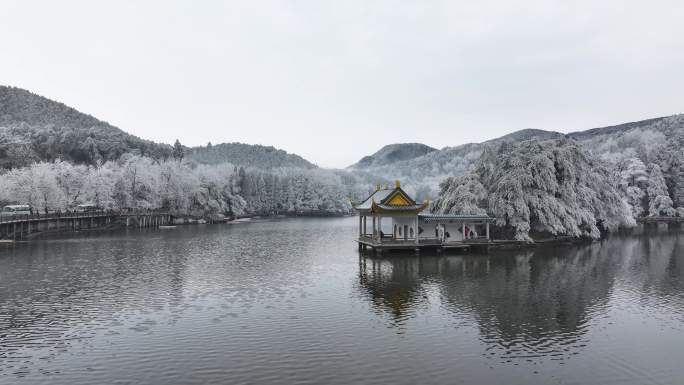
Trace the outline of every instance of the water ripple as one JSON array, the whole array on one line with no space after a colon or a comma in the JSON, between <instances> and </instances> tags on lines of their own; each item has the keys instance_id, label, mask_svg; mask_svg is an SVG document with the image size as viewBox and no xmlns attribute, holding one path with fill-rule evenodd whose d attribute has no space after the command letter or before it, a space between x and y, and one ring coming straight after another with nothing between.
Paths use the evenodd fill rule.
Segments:
<instances>
[{"instance_id":1,"label":"water ripple","mask_svg":"<svg viewBox=\"0 0 684 385\"><path fill-rule=\"evenodd\" d=\"M484 255L397 255L359 258L353 247L356 220L350 219L267 221L225 226L191 226L169 231L150 230L76 235L68 239L47 239L0 250L0 383L88 384L93 383L262 383L397 384L496 383L502 378L513 384L580 383L676 384L684 373L679 361L684 343L684 238L678 233L616 237L595 244L560 248L544 247L526 251L496 252Z\"/></svg>"}]
</instances>

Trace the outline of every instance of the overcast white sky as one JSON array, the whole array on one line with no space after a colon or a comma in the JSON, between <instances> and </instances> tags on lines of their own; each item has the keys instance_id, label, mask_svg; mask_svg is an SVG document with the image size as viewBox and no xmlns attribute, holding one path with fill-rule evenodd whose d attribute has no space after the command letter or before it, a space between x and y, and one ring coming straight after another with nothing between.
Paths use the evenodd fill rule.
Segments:
<instances>
[{"instance_id":1,"label":"overcast white sky","mask_svg":"<svg viewBox=\"0 0 684 385\"><path fill-rule=\"evenodd\" d=\"M360 0L326 1L58 1L0 0L0 84L17 86L67 104L139 136L168 143L178 138L187 145L238 141L280 147L325 167L344 167L392 142L421 142L438 148L493 138L515 130L532 127L565 132L684 112L684 1L507 1L382 1Z\"/></svg>"}]
</instances>

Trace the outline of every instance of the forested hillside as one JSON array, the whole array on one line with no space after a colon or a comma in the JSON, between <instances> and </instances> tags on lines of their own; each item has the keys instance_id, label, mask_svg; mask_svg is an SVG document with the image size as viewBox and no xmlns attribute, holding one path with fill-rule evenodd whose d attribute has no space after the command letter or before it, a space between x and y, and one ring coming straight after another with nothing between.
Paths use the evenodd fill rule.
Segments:
<instances>
[{"instance_id":1,"label":"forested hillside","mask_svg":"<svg viewBox=\"0 0 684 385\"><path fill-rule=\"evenodd\" d=\"M303 158L295 154L290 154L285 151L269 146L242 144L244 143L223 143L215 145L210 143L206 146L200 146L189 149L187 156L191 159L202 164L218 164L227 162L240 165L247 165L254 167L266 169L270 169L282 167L290 167L312 169L317 167Z\"/></svg>"},{"instance_id":2,"label":"forested hillside","mask_svg":"<svg viewBox=\"0 0 684 385\"><path fill-rule=\"evenodd\" d=\"M375 184L400 179L405 189L417 199L438 198L432 207L438 211L460 213L487 212L498 217L501 225L518 238L525 239L536 233L596 237L599 231L633 223L635 218L657 215L684 215L684 114L565 134L553 131L526 129L490 141L437 149L417 143L388 145L345 170L321 169L297 155L267 146L227 143L189 148L177 143L173 146L140 139L106 123L62 104L17 88L0 87L0 204L29 203L43 210L65 210L81 203L93 202L106 208L146 208L170 210L178 214L205 216L232 216L270 214L344 214L352 212L348 199L360 200Z\"/></svg>"},{"instance_id":3,"label":"forested hillside","mask_svg":"<svg viewBox=\"0 0 684 385\"><path fill-rule=\"evenodd\" d=\"M401 143L397 144L392 144L384 146L380 150L373 154L365 157L355 164L347 168L352 169L366 169L374 167L379 167L384 165L393 164L400 161L404 161L416 158L437 150L436 149L420 143Z\"/></svg>"},{"instance_id":4,"label":"forested hillside","mask_svg":"<svg viewBox=\"0 0 684 385\"><path fill-rule=\"evenodd\" d=\"M619 177L620 186L629 190L631 202L642 200L647 195L651 176L656 168L662 173L666 186L664 186L676 207L684 206L684 114L622 125L589 130L583 133L575 133L567 135L578 141L583 147L600 160ZM654 214L646 204L636 208L635 214L645 215Z\"/></svg>"},{"instance_id":5,"label":"forested hillside","mask_svg":"<svg viewBox=\"0 0 684 385\"><path fill-rule=\"evenodd\" d=\"M26 166L37 161L53 161L59 159L81 164L93 164L117 159L124 154L129 153L160 159L167 159L171 154L171 146L141 139L95 118L79 112L72 108L19 88L0 86L0 168L12 168Z\"/></svg>"},{"instance_id":6,"label":"forested hillside","mask_svg":"<svg viewBox=\"0 0 684 385\"><path fill-rule=\"evenodd\" d=\"M0 204L27 203L42 211L68 210L82 203L93 203L108 209L136 208L165 209L180 215L207 216L228 216L285 214L300 215L335 215L351 213L349 198L359 199L374 182L370 176L360 173L355 175L331 170L322 170L299 156L272 147L231 143L188 148L178 143L174 146L143 140L95 118L62 104L18 88L0 86Z\"/></svg>"},{"instance_id":7,"label":"forested hillside","mask_svg":"<svg viewBox=\"0 0 684 385\"><path fill-rule=\"evenodd\" d=\"M383 175L390 179L400 179L410 186L411 191L418 191L433 198L439 195L439 184L448 177L464 175L476 169L483 151L487 148L505 143L517 143L529 140L542 140L563 139L575 141L584 150L602 164L613 175L618 175L621 189L629 192L635 217L652 214L652 210L643 198L648 194L647 180L650 173L654 174L655 165L659 168L663 176L668 194L675 207L684 206L684 132L684 115L675 115L669 117L665 117L572 133L565 135L557 132L531 129L523 130L483 143L472 143L431 152L415 158L376 166L360 167L355 168L373 174ZM641 201L643 205L635 205L635 201Z\"/></svg>"},{"instance_id":8,"label":"forested hillside","mask_svg":"<svg viewBox=\"0 0 684 385\"><path fill-rule=\"evenodd\" d=\"M284 168L268 171L251 168L238 167L228 163L194 166L182 161L159 162L150 158L127 154L116 161L110 161L98 166L88 165L76 165L63 161L34 163L30 166L6 171L0 179L0 202L29 204L40 212L72 209L79 204L89 202L107 209L137 208L142 209L165 209L177 215L188 215L200 217L234 217L248 215L270 215L279 214L302 215L339 215L349 213L351 208L348 199L350 193L354 194L355 183L351 186L335 173L318 169Z\"/></svg>"},{"instance_id":9,"label":"forested hillside","mask_svg":"<svg viewBox=\"0 0 684 385\"><path fill-rule=\"evenodd\" d=\"M621 130L596 130L579 141L568 138L559 140L540 141L504 142L485 146L482 154L470 171L458 176L448 178L441 183L439 197L432 206L432 211L462 214L487 213L497 218L497 224L508 231L508 235L525 241L536 235L560 235L597 238L602 230L609 231L634 224L637 218L649 216L684 216L684 208L681 203L682 167L684 160L682 131L684 117L680 116L648 121L645 125L632 125Z\"/></svg>"},{"instance_id":10,"label":"forested hillside","mask_svg":"<svg viewBox=\"0 0 684 385\"><path fill-rule=\"evenodd\" d=\"M58 159L75 163L90 165L119 159L123 154L131 154L149 157L161 161L165 161L172 157L172 146L141 139L107 123L60 103L19 88L0 86L0 168L11 168L25 166L37 161L54 161ZM270 146L253 145L238 143L222 143L192 148L184 147L185 156L189 159L202 164L218 164L227 162L233 164L268 169L283 167L315 168L316 166L297 155L288 153Z\"/></svg>"},{"instance_id":11,"label":"forested hillside","mask_svg":"<svg viewBox=\"0 0 684 385\"><path fill-rule=\"evenodd\" d=\"M433 204L432 211L459 214L477 214L488 213L497 219L497 225L504 230L506 236L529 241L534 234L546 234L598 238L603 230L611 230L636 224L632 213L633 207L629 206L610 171L596 162L574 141L562 139L545 141L533 140L518 142L505 142L486 148L473 170L461 176L448 178L441 185L440 197ZM653 196L648 197L651 202L658 202L661 198L662 190L653 189ZM672 210L671 201L669 207L662 207L663 210Z\"/></svg>"}]
</instances>

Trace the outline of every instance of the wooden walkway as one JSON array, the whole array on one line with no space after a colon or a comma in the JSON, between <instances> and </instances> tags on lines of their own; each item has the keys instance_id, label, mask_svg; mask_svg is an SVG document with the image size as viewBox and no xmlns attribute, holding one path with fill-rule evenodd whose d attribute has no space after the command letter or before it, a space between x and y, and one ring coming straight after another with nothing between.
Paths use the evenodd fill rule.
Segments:
<instances>
[{"instance_id":1,"label":"wooden walkway","mask_svg":"<svg viewBox=\"0 0 684 385\"><path fill-rule=\"evenodd\" d=\"M648 217L644 217L637 219L637 223L648 224L655 224L659 223L674 224L679 224L684 223L684 217L676 217L654 216L650 216Z\"/></svg>"},{"instance_id":2,"label":"wooden walkway","mask_svg":"<svg viewBox=\"0 0 684 385\"><path fill-rule=\"evenodd\" d=\"M137 227L141 228L156 227L171 224L173 220L172 216L165 212L141 211L94 211L88 212L55 213L5 216L0 216L0 239L7 239L11 240L22 239L33 233L51 231L75 231L109 226L115 223L129 227Z\"/></svg>"}]
</instances>

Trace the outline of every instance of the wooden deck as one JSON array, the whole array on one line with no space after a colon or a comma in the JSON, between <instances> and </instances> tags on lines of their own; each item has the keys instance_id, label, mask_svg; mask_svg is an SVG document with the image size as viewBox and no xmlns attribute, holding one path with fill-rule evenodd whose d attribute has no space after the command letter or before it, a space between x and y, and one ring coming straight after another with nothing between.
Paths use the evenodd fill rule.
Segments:
<instances>
[{"instance_id":1,"label":"wooden deck","mask_svg":"<svg viewBox=\"0 0 684 385\"><path fill-rule=\"evenodd\" d=\"M465 251L476 250L488 250L491 248L517 248L534 246L536 244L528 242L515 240L493 240L483 237L461 241L441 242L436 238L428 238L422 239L416 244L415 239L401 240L397 240L390 237L383 238L381 243L369 236L361 236L357 241L360 251L367 251L380 252L396 250L397 251L412 251L419 252L422 250L434 251L461 250Z\"/></svg>"},{"instance_id":2,"label":"wooden deck","mask_svg":"<svg viewBox=\"0 0 684 385\"><path fill-rule=\"evenodd\" d=\"M170 224L173 216L165 212L141 210L140 211L128 210L124 211L97 211L41 214L37 213L25 215L0 216L0 238L9 240L22 239L33 233L52 231L73 231L105 227L115 222L128 227L135 227L144 228Z\"/></svg>"},{"instance_id":3,"label":"wooden deck","mask_svg":"<svg viewBox=\"0 0 684 385\"><path fill-rule=\"evenodd\" d=\"M684 223L684 217L675 217L655 216L650 216L648 217L644 217L637 219L637 223L650 224L664 223L671 224L679 224Z\"/></svg>"},{"instance_id":4,"label":"wooden deck","mask_svg":"<svg viewBox=\"0 0 684 385\"><path fill-rule=\"evenodd\" d=\"M441 242L438 238L425 238L419 239L417 243L415 239L407 239L405 240L389 238L383 238L380 242L370 236L360 236L357 241L360 249L364 249L371 248L378 251L387 250L408 250L435 249L439 250L444 249L468 249L472 247L478 247L487 246L494 243L484 237L480 238L470 239L464 241Z\"/></svg>"}]
</instances>

